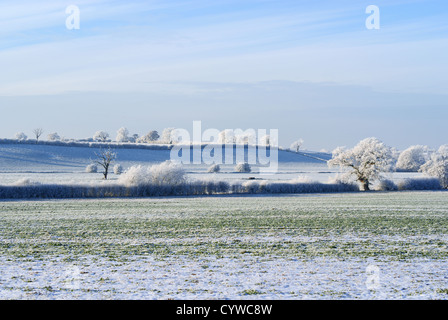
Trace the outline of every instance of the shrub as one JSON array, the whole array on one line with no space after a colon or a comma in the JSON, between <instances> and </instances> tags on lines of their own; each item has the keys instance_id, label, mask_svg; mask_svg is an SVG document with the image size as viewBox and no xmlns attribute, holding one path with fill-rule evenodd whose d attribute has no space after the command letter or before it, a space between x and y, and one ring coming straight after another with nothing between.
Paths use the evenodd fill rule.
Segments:
<instances>
[{"instance_id":1,"label":"shrub","mask_svg":"<svg viewBox=\"0 0 448 320\"><path fill-rule=\"evenodd\" d=\"M435 178L416 178L412 179L406 179L398 183L398 190L438 190L442 189L439 179Z\"/></svg>"},{"instance_id":2,"label":"shrub","mask_svg":"<svg viewBox=\"0 0 448 320\"><path fill-rule=\"evenodd\" d=\"M118 175L122 174L123 170L122 166L120 164L116 164L113 169L114 173L114 174Z\"/></svg>"},{"instance_id":3,"label":"shrub","mask_svg":"<svg viewBox=\"0 0 448 320\"><path fill-rule=\"evenodd\" d=\"M175 163L168 160L160 164L147 167L140 166L133 166L119 177L119 183L123 184L127 186L162 185L173 186L182 184L186 181L185 172L181 165Z\"/></svg>"},{"instance_id":4,"label":"shrub","mask_svg":"<svg viewBox=\"0 0 448 320\"><path fill-rule=\"evenodd\" d=\"M209 173L215 173L220 172L220 165L218 164L214 164L210 166L207 171Z\"/></svg>"},{"instance_id":5,"label":"shrub","mask_svg":"<svg viewBox=\"0 0 448 320\"><path fill-rule=\"evenodd\" d=\"M247 173L251 172L251 168L249 164L247 163L240 163L236 165L234 169L236 172L243 173Z\"/></svg>"},{"instance_id":6,"label":"shrub","mask_svg":"<svg viewBox=\"0 0 448 320\"><path fill-rule=\"evenodd\" d=\"M249 193L254 194L258 193L262 194L301 193L322 193L345 192L354 192L359 191L359 187L355 184L335 183L305 182L300 182L299 180L277 181L273 181L263 180L259 181L255 180L240 182L232 185L232 193Z\"/></svg>"},{"instance_id":7,"label":"shrub","mask_svg":"<svg viewBox=\"0 0 448 320\"><path fill-rule=\"evenodd\" d=\"M216 180L208 178L209 179L204 179L193 181L188 183L188 188L190 189L190 193L195 194L218 194L229 193L230 189L230 185L227 181Z\"/></svg>"},{"instance_id":8,"label":"shrub","mask_svg":"<svg viewBox=\"0 0 448 320\"><path fill-rule=\"evenodd\" d=\"M86 171L88 173L97 173L98 171L98 169L96 165L94 164L89 164L86 168L85 172Z\"/></svg>"},{"instance_id":9,"label":"shrub","mask_svg":"<svg viewBox=\"0 0 448 320\"><path fill-rule=\"evenodd\" d=\"M241 191L245 193L252 193L250 194L257 193L262 193L263 189L262 185L263 186L265 186L266 182L262 183L258 181L254 180L250 180L250 181L243 182Z\"/></svg>"},{"instance_id":10,"label":"shrub","mask_svg":"<svg viewBox=\"0 0 448 320\"><path fill-rule=\"evenodd\" d=\"M169 163L164 163L150 167L133 166L118 179L118 183L85 185L81 184L70 185L40 184L32 182L28 179L24 179L13 185L7 186L0 185L0 199L16 199L39 198L55 199L74 198L134 197L178 196L232 193L238 194L251 193L276 194L283 193L320 193L353 192L360 190L356 185L345 184L307 183L292 181L280 181L254 180L234 183L231 187L228 182L210 179L205 180L187 181L182 170L179 170L179 166Z\"/></svg>"},{"instance_id":11,"label":"shrub","mask_svg":"<svg viewBox=\"0 0 448 320\"><path fill-rule=\"evenodd\" d=\"M387 179L383 179L379 181L379 182L375 189L375 190L380 191L396 191L398 190L398 186L391 180Z\"/></svg>"},{"instance_id":12,"label":"shrub","mask_svg":"<svg viewBox=\"0 0 448 320\"><path fill-rule=\"evenodd\" d=\"M352 192L359 191L358 185L348 184L329 184L317 182L311 183L305 183L290 181L282 182L278 182L277 181L266 184L266 193L321 193L344 192Z\"/></svg>"},{"instance_id":13,"label":"shrub","mask_svg":"<svg viewBox=\"0 0 448 320\"><path fill-rule=\"evenodd\" d=\"M152 183L160 185L163 184L174 185L178 185L186 181L186 175L185 171L181 165L170 161L166 161L158 165L154 165L149 168L149 171L152 179L151 180Z\"/></svg>"}]
</instances>

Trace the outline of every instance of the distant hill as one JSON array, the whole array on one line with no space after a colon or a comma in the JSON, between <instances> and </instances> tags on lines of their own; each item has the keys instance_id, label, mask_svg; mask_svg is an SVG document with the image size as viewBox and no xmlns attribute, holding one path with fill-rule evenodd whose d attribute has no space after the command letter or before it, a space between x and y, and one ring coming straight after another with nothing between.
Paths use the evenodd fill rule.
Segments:
<instances>
[{"instance_id":1,"label":"distant hill","mask_svg":"<svg viewBox=\"0 0 448 320\"><path fill-rule=\"evenodd\" d=\"M0 172L23 172L72 171L76 168L83 170L95 157L95 153L101 148L111 147L118 153L117 162L125 166L129 166L137 164L150 164L159 163L170 159L170 153L173 145L150 144L110 143L68 142L61 142L39 141L39 143L30 140L21 142L14 140L0 139ZM299 152L299 153L279 149L278 156L279 163L323 163L331 158L331 154L308 151ZM242 145L233 146L234 154L243 147Z\"/></svg>"}]
</instances>

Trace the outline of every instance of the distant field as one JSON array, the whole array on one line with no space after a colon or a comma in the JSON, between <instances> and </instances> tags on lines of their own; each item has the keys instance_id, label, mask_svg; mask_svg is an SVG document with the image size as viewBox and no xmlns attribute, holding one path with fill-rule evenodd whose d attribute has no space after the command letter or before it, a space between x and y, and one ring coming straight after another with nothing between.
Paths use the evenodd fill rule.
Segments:
<instances>
[{"instance_id":1,"label":"distant field","mask_svg":"<svg viewBox=\"0 0 448 320\"><path fill-rule=\"evenodd\" d=\"M32 182L67 184L86 184L102 182L102 173L86 173L84 168L96 158L94 153L99 148L74 146L25 144L4 143L0 142L0 185L13 184L24 179L28 179ZM278 172L274 175L259 175L259 169L256 165L252 165L253 173L235 173L234 164L225 164L221 166L221 172L213 174L207 173L208 165L184 165L189 177L195 179L213 178L231 182L255 176L260 179L277 180L288 180L300 177L306 177L314 181L327 182L339 172L338 168L328 168L326 162L317 159L330 159L332 154L309 151L303 151L303 154L280 150L278 154ZM128 149L123 147L116 150L118 155L115 163L119 163L126 169L134 165L153 165L170 159L170 151L163 149L137 149L138 145ZM389 178L396 180L422 175L414 173L392 173ZM117 176L111 173L110 181L116 180Z\"/></svg>"},{"instance_id":2,"label":"distant field","mask_svg":"<svg viewBox=\"0 0 448 320\"><path fill-rule=\"evenodd\" d=\"M0 298L37 299L41 298L148 299L187 298L288 299L307 298L330 299L359 298L390 298L394 299L431 298L448 299L448 192L435 192L358 193L351 194L244 197L240 196L179 198L0 202ZM378 277L375 288L368 286L372 268Z\"/></svg>"}]
</instances>

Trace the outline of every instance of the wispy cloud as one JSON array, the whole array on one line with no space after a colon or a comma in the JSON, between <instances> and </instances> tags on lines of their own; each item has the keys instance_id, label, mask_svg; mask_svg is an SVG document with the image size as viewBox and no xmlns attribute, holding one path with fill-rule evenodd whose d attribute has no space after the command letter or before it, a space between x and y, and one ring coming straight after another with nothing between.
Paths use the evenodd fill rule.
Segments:
<instances>
[{"instance_id":1,"label":"wispy cloud","mask_svg":"<svg viewBox=\"0 0 448 320\"><path fill-rule=\"evenodd\" d=\"M378 90L446 93L448 66L444 53L447 48L447 20L437 7L442 1L377 1L382 9L382 30L368 31L364 26L366 0L355 4L351 1L298 2L294 1L199 1L131 1L125 2L100 0L88 1L76 1L81 9L81 31L69 31L65 29L65 8L67 1L20 2L2 1L0 31L0 66L2 70L0 77L0 95L53 94L72 91L98 91L149 92L169 82L182 81L217 82L250 82L276 80L325 82L368 85ZM417 9L432 5L432 9L419 13ZM405 18L398 13L402 11L406 13Z\"/></svg>"},{"instance_id":2,"label":"wispy cloud","mask_svg":"<svg viewBox=\"0 0 448 320\"><path fill-rule=\"evenodd\" d=\"M186 127L200 115L206 126L223 128L252 127L280 128L282 144L303 137L311 148L330 148L340 144L352 144L368 135L375 135L393 145L446 143L435 128L442 130L447 114L446 97L448 90L448 23L446 5L443 0L375 0L381 11L381 30L365 30L365 8L371 1L333 0L316 1L278 0L194 0L112 1L108 0L44 1L19 1L5 0L0 3L0 107L3 113L0 119L0 133L6 137L33 125L45 126L66 136L84 136L101 128L112 132L124 125L140 133L155 125ZM81 12L81 30L65 29L65 7L71 4L79 5Z\"/></svg>"}]
</instances>

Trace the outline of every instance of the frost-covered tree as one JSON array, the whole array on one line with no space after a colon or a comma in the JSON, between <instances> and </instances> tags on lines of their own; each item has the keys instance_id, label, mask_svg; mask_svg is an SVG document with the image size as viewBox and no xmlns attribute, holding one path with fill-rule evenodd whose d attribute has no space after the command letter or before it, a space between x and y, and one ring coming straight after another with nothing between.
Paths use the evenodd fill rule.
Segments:
<instances>
[{"instance_id":1,"label":"frost-covered tree","mask_svg":"<svg viewBox=\"0 0 448 320\"><path fill-rule=\"evenodd\" d=\"M160 137L159 133L155 130L153 130L151 131L145 135L145 140L148 144L148 142L153 142L157 141Z\"/></svg>"},{"instance_id":2,"label":"frost-covered tree","mask_svg":"<svg viewBox=\"0 0 448 320\"><path fill-rule=\"evenodd\" d=\"M129 140L129 132L127 128L123 127L117 131L116 141L119 142L128 142Z\"/></svg>"},{"instance_id":3,"label":"frost-covered tree","mask_svg":"<svg viewBox=\"0 0 448 320\"><path fill-rule=\"evenodd\" d=\"M104 131L98 131L93 135L93 139L96 141L105 142L107 141L109 137L109 133L108 133Z\"/></svg>"},{"instance_id":4,"label":"frost-covered tree","mask_svg":"<svg viewBox=\"0 0 448 320\"><path fill-rule=\"evenodd\" d=\"M242 173L247 173L251 172L251 168L249 164L247 163L239 163L235 166L234 170L237 172Z\"/></svg>"},{"instance_id":5,"label":"frost-covered tree","mask_svg":"<svg viewBox=\"0 0 448 320\"><path fill-rule=\"evenodd\" d=\"M244 131L238 129L236 130L235 131L235 140L237 144L246 144L255 145L256 143L256 134L255 130L251 129Z\"/></svg>"},{"instance_id":6,"label":"frost-covered tree","mask_svg":"<svg viewBox=\"0 0 448 320\"><path fill-rule=\"evenodd\" d=\"M33 130L34 136L35 134L36 142L40 141L39 140L39 139L42 135L44 131L42 128L37 128Z\"/></svg>"},{"instance_id":7,"label":"frost-covered tree","mask_svg":"<svg viewBox=\"0 0 448 320\"><path fill-rule=\"evenodd\" d=\"M137 142L142 143L152 143L156 141L160 138L160 136L157 131L153 130L152 130L145 135L139 138L138 138Z\"/></svg>"},{"instance_id":8,"label":"frost-covered tree","mask_svg":"<svg viewBox=\"0 0 448 320\"><path fill-rule=\"evenodd\" d=\"M439 179L440 183L444 188L448 188L448 145L442 145L437 152L432 154L430 160L420 167L420 171L434 177L436 177Z\"/></svg>"},{"instance_id":9,"label":"frost-covered tree","mask_svg":"<svg viewBox=\"0 0 448 320\"><path fill-rule=\"evenodd\" d=\"M128 137L127 143L128 142L129 142L133 143L138 142L139 138L139 134L133 134L132 136Z\"/></svg>"},{"instance_id":10,"label":"frost-covered tree","mask_svg":"<svg viewBox=\"0 0 448 320\"><path fill-rule=\"evenodd\" d=\"M22 132L18 132L17 134L16 132L15 139L20 141L27 140L27 136Z\"/></svg>"},{"instance_id":11,"label":"frost-covered tree","mask_svg":"<svg viewBox=\"0 0 448 320\"><path fill-rule=\"evenodd\" d=\"M382 173L391 171L392 156L391 155L391 148L387 146L382 142L375 138L366 138L358 143L353 149L346 149L343 147L339 147L334 150L332 159L328 161L328 167L339 167L348 169L348 175L354 176L358 182L360 182L365 191L371 190L369 186L372 182L380 177Z\"/></svg>"},{"instance_id":12,"label":"frost-covered tree","mask_svg":"<svg viewBox=\"0 0 448 320\"><path fill-rule=\"evenodd\" d=\"M391 170L396 169L397 162L401 152L394 147L391 147L392 166Z\"/></svg>"},{"instance_id":13,"label":"frost-covered tree","mask_svg":"<svg viewBox=\"0 0 448 320\"><path fill-rule=\"evenodd\" d=\"M115 151L114 151L110 148L106 149L100 149L100 151L99 152L95 152L95 154L97 158L94 162L99 165L104 169L103 174L105 180L107 180L108 175L110 166L112 162L116 159L117 155Z\"/></svg>"},{"instance_id":14,"label":"frost-covered tree","mask_svg":"<svg viewBox=\"0 0 448 320\"><path fill-rule=\"evenodd\" d=\"M270 135L265 135L261 137L259 141L259 145L264 146L270 146L271 144L271 139Z\"/></svg>"},{"instance_id":15,"label":"frost-covered tree","mask_svg":"<svg viewBox=\"0 0 448 320\"><path fill-rule=\"evenodd\" d=\"M50 141L57 141L61 140L61 137L56 133L50 133L49 135L48 133L47 139Z\"/></svg>"},{"instance_id":16,"label":"frost-covered tree","mask_svg":"<svg viewBox=\"0 0 448 320\"><path fill-rule=\"evenodd\" d=\"M160 138L161 143L170 144L171 144L174 142L173 139L175 134L175 128L165 128L162 133L161 137Z\"/></svg>"},{"instance_id":17,"label":"frost-covered tree","mask_svg":"<svg viewBox=\"0 0 448 320\"><path fill-rule=\"evenodd\" d=\"M397 161L396 166L397 169L403 171L418 172L421 166L426 163L429 159L430 155L429 154L429 147L420 145L416 145L410 147L402 152L400 154Z\"/></svg>"},{"instance_id":18,"label":"frost-covered tree","mask_svg":"<svg viewBox=\"0 0 448 320\"><path fill-rule=\"evenodd\" d=\"M290 146L290 150L295 152L299 152L300 149L304 142L303 138L293 142Z\"/></svg>"},{"instance_id":19,"label":"frost-covered tree","mask_svg":"<svg viewBox=\"0 0 448 320\"><path fill-rule=\"evenodd\" d=\"M440 155L444 157L448 157L448 144L440 146L437 152Z\"/></svg>"},{"instance_id":20,"label":"frost-covered tree","mask_svg":"<svg viewBox=\"0 0 448 320\"><path fill-rule=\"evenodd\" d=\"M234 133L233 130L229 129L225 129L227 130L224 130L219 133L218 142L218 143L223 144L232 144L236 142L236 138Z\"/></svg>"}]
</instances>

